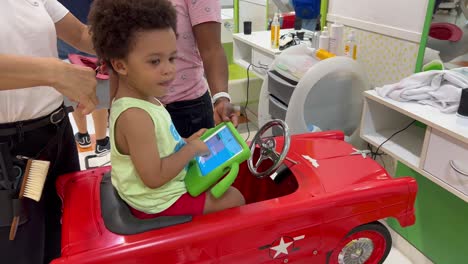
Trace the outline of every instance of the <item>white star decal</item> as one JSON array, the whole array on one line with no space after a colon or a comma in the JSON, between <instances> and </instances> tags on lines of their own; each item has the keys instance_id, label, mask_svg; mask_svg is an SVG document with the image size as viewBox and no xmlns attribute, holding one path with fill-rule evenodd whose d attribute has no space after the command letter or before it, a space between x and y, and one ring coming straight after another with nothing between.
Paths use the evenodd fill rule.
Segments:
<instances>
[{"instance_id":1,"label":"white star decal","mask_svg":"<svg viewBox=\"0 0 468 264\"><path fill-rule=\"evenodd\" d=\"M311 162L312 165L316 168L320 167L319 166L318 162L316 162L318 161L314 159L307 155L302 155L302 157L310 162Z\"/></svg>"},{"instance_id":2,"label":"white star decal","mask_svg":"<svg viewBox=\"0 0 468 264\"><path fill-rule=\"evenodd\" d=\"M287 248L294 242L291 242L285 243L283 237L281 237L280 243L276 246L270 248L271 250L275 250L276 252L273 258L279 257L278 256L282 253L288 255L288 251Z\"/></svg>"},{"instance_id":3,"label":"white star decal","mask_svg":"<svg viewBox=\"0 0 468 264\"><path fill-rule=\"evenodd\" d=\"M354 152L349 155L362 155L363 158L366 158L368 154L372 153L369 151L371 150L359 150L355 148L353 148Z\"/></svg>"}]
</instances>

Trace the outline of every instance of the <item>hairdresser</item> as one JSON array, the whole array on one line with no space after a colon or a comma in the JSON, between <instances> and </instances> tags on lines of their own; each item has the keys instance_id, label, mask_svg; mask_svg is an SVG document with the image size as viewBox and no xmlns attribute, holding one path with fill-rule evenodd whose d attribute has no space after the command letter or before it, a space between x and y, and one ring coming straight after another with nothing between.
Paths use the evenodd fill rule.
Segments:
<instances>
[{"instance_id":1,"label":"hairdresser","mask_svg":"<svg viewBox=\"0 0 468 264\"><path fill-rule=\"evenodd\" d=\"M77 110L85 114L90 113L98 102L95 93L96 86L95 73L92 69L71 65L57 59L57 37L86 53L94 53L87 27L80 22L55 0L4 0L0 9L0 170L0 262L5 263L43 264L49 262L60 255L61 224L60 226L61 202L55 191L55 181L58 175L79 170L79 165L76 146L68 117L68 109L63 108L63 95L79 104ZM18 203L11 201L17 201L19 184L25 171L25 159L20 159L17 155L25 156L34 159L47 160L51 162L41 199L37 202L27 198ZM13 240L10 240L10 227L13 215L20 215L20 224Z\"/></svg>"},{"instance_id":2,"label":"hairdresser","mask_svg":"<svg viewBox=\"0 0 468 264\"><path fill-rule=\"evenodd\" d=\"M227 92L228 86L228 69L227 60L221 42L221 13L220 0L201 0L197 1L171 0L177 11L177 29L178 33L177 46L178 55L175 59L176 69L177 69L175 79L172 83L166 96L159 99L165 104L175 126L182 137L188 137L202 128L211 128L216 123L230 120L237 126L238 119L230 102L230 97Z\"/></svg>"}]
</instances>

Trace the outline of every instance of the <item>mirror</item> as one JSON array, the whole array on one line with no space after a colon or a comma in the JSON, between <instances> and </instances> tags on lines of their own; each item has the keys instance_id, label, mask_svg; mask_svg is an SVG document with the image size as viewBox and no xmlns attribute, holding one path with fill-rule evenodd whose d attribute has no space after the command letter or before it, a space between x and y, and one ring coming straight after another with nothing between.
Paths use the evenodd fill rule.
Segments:
<instances>
[{"instance_id":1,"label":"mirror","mask_svg":"<svg viewBox=\"0 0 468 264\"><path fill-rule=\"evenodd\" d=\"M235 24L235 7L238 0L220 0L221 10L221 42L225 51L226 56L229 64L233 63L233 35L236 31Z\"/></svg>"},{"instance_id":2,"label":"mirror","mask_svg":"<svg viewBox=\"0 0 468 264\"><path fill-rule=\"evenodd\" d=\"M468 0L436 0L428 37L424 59L424 64L428 63L434 60L441 60L446 70L459 67L468 67Z\"/></svg>"},{"instance_id":3,"label":"mirror","mask_svg":"<svg viewBox=\"0 0 468 264\"><path fill-rule=\"evenodd\" d=\"M292 4L292 0L268 0L268 4L267 17L269 19L273 18L275 13L285 13L294 12L294 8Z\"/></svg>"},{"instance_id":4,"label":"mirror","mask_svg":"<svg viewBox=\"0 0 468 264\"><path fill-rule=\"evenodd\" d=\"M234 12L235 1L238 1L236 0L220 0L221 10L221 17L223 25L223 28L232 34L234 31Z\"/></svg>"},{"instance_id":5,"label":"mirror","mask_svg":"<svg viewBox=\"0 0 468 264\"><path fill-rule=\"evenodd\" d=\"M238 2L235 12L235 15L237 12L236 24L237 32L243 32L243 21L252 21L252 32L267 30L269 20L273 18L275 11L284 14L295 11L292 0L233 0ZM319 9L315 6L318 5L321 16L321 23L324 24L329 0L309 0L307 1L298 1L298 3L306 3L310 8L309 3L313 6L314 10ZM315 30L315 26L318 21L315 19L307 19L307 22L302 21L302 25L304 29Z\"/></svg>"}]
</instances>

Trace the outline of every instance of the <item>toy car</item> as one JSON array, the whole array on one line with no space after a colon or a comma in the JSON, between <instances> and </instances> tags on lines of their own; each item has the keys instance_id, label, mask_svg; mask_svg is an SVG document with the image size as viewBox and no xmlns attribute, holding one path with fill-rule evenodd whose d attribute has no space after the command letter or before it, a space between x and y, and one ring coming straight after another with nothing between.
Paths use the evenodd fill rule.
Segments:
<instances>
[{"instance_id":1,"label":"toy car","mask_svg":"<svg viewBox=\"0 0 468 264\"><path fill-rule=\"evenodd\" d=\"M64 263L253 263L371 263L382 263L389 253L392 241L389 232L378 220L390 217L396 218L403 227L411 225L415 222L414 206L417 190L416 180L408 177L394 179L374 160L344 141L344 133L337 131L320 132L289 136L284 123L275 120L262 127L251 143L253 154L249 160L241 164L238 176L233 185L241 191L246 200L246 205L201 216L178 216L141 220L132 216L128 208L115 191L110 181L110 168L106 167L64 175L57 182L57 190L63 201L63 224L61 257L51 262L55 264ZM270 126L280 126L283 130L283 136L273 137L263 135Z\"/></svg>"}]
</instances>

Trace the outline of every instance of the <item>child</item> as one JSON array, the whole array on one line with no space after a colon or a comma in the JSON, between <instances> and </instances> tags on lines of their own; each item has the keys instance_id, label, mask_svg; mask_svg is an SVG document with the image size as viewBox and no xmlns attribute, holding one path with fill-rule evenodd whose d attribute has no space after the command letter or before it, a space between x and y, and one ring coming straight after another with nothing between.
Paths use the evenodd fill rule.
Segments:
<instances>
[{"instance_id":1,"label":"child","mask_svg":"<svg viewBox=\"0 0 468 264\"><path fill-rule=\"evenodd\" d=\"M184 179L188 162L198 155L206 154L209 150L199 138L204 130L199 131L185 140L180 137L173 124L169 114L164 107L155 97L160 97L165 95L175 74L176 42L176 11L168 0L95 0L89 18L94 46L99 57L109 65L118 76L118 87L111 109L110 127L112 174L112 182L121 197L130 207L133 214L139 218L149 218L166 215L200 215L242 205L246 202L238 190L232 187L220 198L216 199L208 192L192 198L187 192Z\"/></svg>"}]
</instances>

